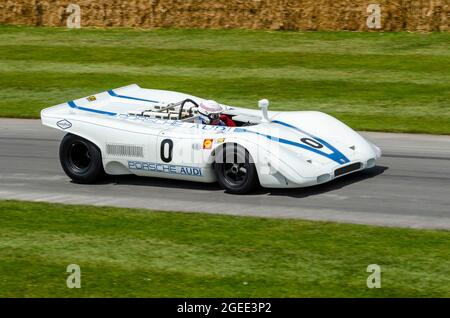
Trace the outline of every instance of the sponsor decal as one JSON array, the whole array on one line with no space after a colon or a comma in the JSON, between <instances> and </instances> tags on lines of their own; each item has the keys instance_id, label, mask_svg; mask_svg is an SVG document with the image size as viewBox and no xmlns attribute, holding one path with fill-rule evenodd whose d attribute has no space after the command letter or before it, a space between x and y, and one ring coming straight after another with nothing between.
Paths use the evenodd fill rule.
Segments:
<instances>
[{"instance_id":1,"label":"sponsor decal","mask_svg":"<svg viewBox=\"0 0 450 318\"><path fill-rule=\"evenodd\" d=\"M213 139L204 139L203 144L203 149L211 149L213 144Z\"/></svg>"},{"instance_id":2,"label":"sponsor decal","mask_svg":"<svg viewBox=\"0 0 450 318\"><path fill-rule=\"evenodd\" d=\"M61 120L56 123L56 125L60 128L64 130L68 129L72 127L72 125L69 121L64 119L65 120Z\"/></svg>"},{"instance_id":3,"label":"sponsor decal","mask_svg":"<svg viewBox=\"0 0 450 318\"><path fill-rule=\"evenodd\" d=\"M152 172L157 172L161 173L181 175L202 177L203 175L202 168L197 167L176 165L156 163L149 162L133 161L128 161L128 168L131 170L138 170Z\"/></svg>"},{"instance_id":4,"label":"sponsor decal","mask_svg":"<svg viewBox=\"0 0 450 318\"><path fill-rule=\"evenodd\" d=\"M132 114L118 114L119 118L130 120L136 120L141 121L146 123L170 127L176 127L190 129L197 129L214 133L223 133L232 132L237 127L232 127L211 125L195 123L191 123L185 122L178 120L162 119L156 118L152 118L144 116Z\"/></svg>"}]
</instances>

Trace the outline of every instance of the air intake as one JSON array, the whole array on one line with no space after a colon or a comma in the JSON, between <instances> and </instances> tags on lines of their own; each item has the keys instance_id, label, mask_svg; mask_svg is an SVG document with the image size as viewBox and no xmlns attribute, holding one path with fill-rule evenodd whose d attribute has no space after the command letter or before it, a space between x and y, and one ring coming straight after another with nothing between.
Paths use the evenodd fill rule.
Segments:
<instances>
[{"instance_id":1,"label":"air intake","mask_svg":"<svg viewBox=\"0 0 450 318\"><path fill-rule=\"evenodd\" d=\"M124 157L143 157L143 146L131 145L111 144L107 144L107 154L115 156Z\"/></svg>"},{"instance_id":2,"label":"air intake","mask_svg":"<svg viewBox=\"0 0 450 318\"><path fill-rule=\"evenodd\" d=\"M330 180L331 180L331 175L329 174L324 174L318 177L317 178L317 182L318 184L326 182Z\"/></svg>"},{"instance_id":3,"label":"air intake","mask_svg":"<svg viewBox=\"0 0 450 318\"><path fill-rule=\"evenodd\" d=\"M334 175L335 173L335 177L338 177L345 174L361 169L362 165L362 164L358 162L359 163L354 163L335 170Z\"/></svg>"}]
</instances>

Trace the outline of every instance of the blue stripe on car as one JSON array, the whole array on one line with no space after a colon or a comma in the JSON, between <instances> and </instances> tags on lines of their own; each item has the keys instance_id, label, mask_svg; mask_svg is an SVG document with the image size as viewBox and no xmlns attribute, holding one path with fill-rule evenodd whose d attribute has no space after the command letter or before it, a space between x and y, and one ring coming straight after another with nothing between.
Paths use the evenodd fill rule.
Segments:
<instances>
[{"instance_id":1,"label":"blue stripe on car","mask_svg":"<svg viewBox=\"0 0 450 318\"><path fill-rule=\"evenodd\" d=\"M94 113L111 116L116 116L117 114L118 113L104 111L90 108L88 108L76 105L74 101L72 101L68 102L68 104L71 108Z\"/></svg>"},{"instance_id":2,"label":"blue stripe on car","mask_svg":"<svg viewBox=\"0 0 450 318\"><path fill-rule=\"evenodd\" d=\"M310 147L302 143L297 142L264 134L257 132L252 131L242 128L236 128L233 132L246 132L255 134L266 138L273 141L307 150L330 159L340 164L347 163L351 161L343 154L335 148L325 141L288 124L276 121L272 121L275 123L280 124L287 127L294 128L298 131L303 133L315 139L331 150L333 153L329 154L312 147Z\"/></svg>"},{"instance_id":3,"label":"blue stripe on car","mask_svg":"<svg viewBox=\"0 0 450 318\"><path fill-rule=\"evenodd\" d=\"M288 145L293 146L307 150L328 158L340 164L347 163L351 161L342 153L330 144L324 140L306 132L294 126L287 123L275 120L271 122L277 124L296 130L314 139L322 144L332 151L332 153L328 154L317 149L298 142L292 141L282 138L280 138L252 131L242 128L236 128L233 132L246 132L251 133L262 136L270 140L275 141ZM117 113L104 111L90 108L83 107L76 105L74 101L71 101L67 103L71 108L78 109L84 111L110 116L114 116L118 115ZM109 90L108 92L111 96L121 98L151 102L157 103L157 101L150 100L137 98L128 96L118 95L113 91Z\"/></svg>"},{"instance_id":4,"label":"blue stripe on car","mask_svg":"<svg viewBox=\"0 0 450 318\"><path fill-rule=\"evenodd\" d=\"M332 151L333 151L333 154L339 161L336 162L344 163L347 163L351 161L342 153L340 151L324 140L320 138L308 133L304 131L299 128L284 122L275 120L276 121L271 121L274 123L279 124L284 126L295 130L307 135L312 138L316 140L325 146Z\"/></svg>"},{"instance_id":5,"label":"blue stripe on car","mask_svg":"<svg viewBox=\"0 0 450 318\"><path fill-rule=\"evenodd\" d=\"M122 95L119 95L112 90L108 90L108 94L111 96L119 98L128 99L132 100L143 101L155 103L160 103L157 101L145 99L134 97Z\"/></svg>"}]
</instances>

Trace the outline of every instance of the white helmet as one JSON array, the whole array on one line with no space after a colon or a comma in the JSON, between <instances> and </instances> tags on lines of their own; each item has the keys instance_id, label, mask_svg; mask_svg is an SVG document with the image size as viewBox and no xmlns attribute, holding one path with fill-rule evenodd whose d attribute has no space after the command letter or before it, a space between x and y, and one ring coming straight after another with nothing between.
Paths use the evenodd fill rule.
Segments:
<instances>
[{"instance_id":1,"label":"white helmet","mask_svg":"<svg viewBox=\"0 0 450 318\"><path fill-rule=\"evenodd\" d=\"M220 115L223 111L223 107L215 101L213 100L205 100L199 104L198 111L199 115L207 125L219 120L220 116Z\"/></svg>"}]
</instances>

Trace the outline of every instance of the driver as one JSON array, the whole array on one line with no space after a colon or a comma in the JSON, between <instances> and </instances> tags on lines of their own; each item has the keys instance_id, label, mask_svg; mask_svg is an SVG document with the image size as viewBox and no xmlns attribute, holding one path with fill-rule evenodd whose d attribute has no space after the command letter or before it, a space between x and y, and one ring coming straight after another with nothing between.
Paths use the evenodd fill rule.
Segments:
<instances>
[{"instance_id":1,"label":"driver","mask_svg":"<svg viewBox=\"0 0 450 318\"><path fill-rule=\"evenodd\" d=\"M215 101L211 100L205 100L200 103L198 107L199 118L202 124L212 125L225 126L237 126L231 118L224 114L222 114L223 110L224 110L222 106Z\"/></svg>"}]
</instances>

